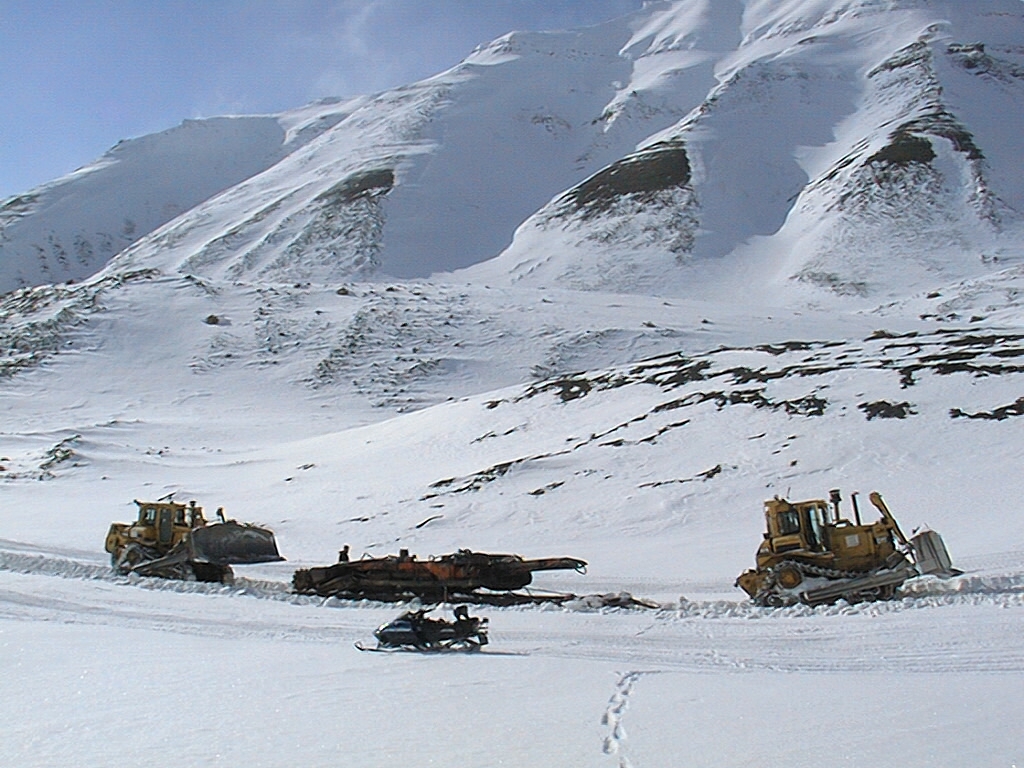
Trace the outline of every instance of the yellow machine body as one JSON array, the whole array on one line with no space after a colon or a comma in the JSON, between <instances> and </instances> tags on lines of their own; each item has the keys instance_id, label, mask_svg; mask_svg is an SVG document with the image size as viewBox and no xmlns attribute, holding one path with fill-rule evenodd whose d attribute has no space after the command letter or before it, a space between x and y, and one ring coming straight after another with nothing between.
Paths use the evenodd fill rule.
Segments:
<instances>
[{"instance_id":1,"label":"yellow machine body","mask_svg":"<svg viewBox=\"0 0 1024 768\"><path fill-rule=\"evenodd\" d=\"M845 519L840 510L841 494L833 489L828 500L820 499L793 502L777 497L764 502L765 533L755 556L756 567L741 574L735 583L759 604L773 606L802 602L813 604L845 599L849 601L890 598L905 580L926 573L947 576L954 575L942 540L935 532L927 531L908 541L879 494L873 491L868 498L880 514L880 520L862 524L855 493L853 497L854 520ZM928 558L916 557L926 543ZM918 567L926 559L927 569Z\"/></svg>"}]
</instances>

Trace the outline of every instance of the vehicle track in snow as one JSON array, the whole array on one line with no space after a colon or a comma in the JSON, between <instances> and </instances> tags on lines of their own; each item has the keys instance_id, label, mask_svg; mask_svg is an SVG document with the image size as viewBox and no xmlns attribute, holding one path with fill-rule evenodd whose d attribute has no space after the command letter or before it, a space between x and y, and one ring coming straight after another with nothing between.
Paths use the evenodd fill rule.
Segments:
<instances>
[{"instance_id":1,"label":"vehicle track in snow","mask_svg":"<svg viewBox=\"0 0 1024 768\"><path fill-rule=\"evenodd\" d=\"M689 601L653 610L556 606L481 607L491 617L493 650L516 654L609 662L629 668L708 672L776 671L781 672L1024 672L1024 648L1018 642L1024 623L1024 572L970 574L947 582L928 578L910 586L904 599L867 604L765 609L740 600ZM238 578L233 586L118 575L96 557L76 550L47 549L0 539L0 619L110 625L227 639L244 637L302 643L352 642L368 637L376 623L404 608L400 605L295 595L286 582ZM979 638L974 621L981 615L989 631ZM621 739L607 742L621 751ZM617 731L609 714L610 737Z\"/></svg>"},{"instance_id":2,"label":"vehicle track in snow","mask_svg":"<svg viewBox=\"0 0 1024 768\"><path fill-rule=\"evenodd\" d=\"M1024 671L1024 650L1019 641L1024 613L988 599L925 610L886 611L884 605L808 612L760 609L766 621L751 621L755 613L711 616L670 609L651 611L616 609L577 611L560 608L486 608L493 631L489 652L567 659L667 672L894 673L1003 673ZM375 626L403 608L399 605L339 602L244 586L203 585L117 577L77 564L19 562L6 551L0 553L0 617L4 620L102 626L229 640L244 639L303 644L348 644L369 638ZM262 606L234 597L263 598ZM623 728L611 742L621 749ZM53 579L53 570L66 574Z\"/></svg>"},{"instance_id":3,"label":"vehicle track in snow","mask_svg":"<svg viewBox=\"0 0 1024 768\"><path fill-rule=\"evenodd\" d=\"M659 608L644 611L673 615L679 618L772 620L831 615L873 615L956 605L991 605L1008 608L1024 606L1024 570L1001 570L995 573L968 573L953 579L944 580L928 577L909 582L901 588L902 599L852 605L844 603L811 607L802 605L772 609L758 607L746 600L690 600L681 595L677 603L665 603ZM295 594L287 582L236 576L233 584L194 582L120 575L84 551L41 548L30 544L0 539L0 571L49 576L69 579L98 580L155 591L225 595L287 602L299 605L319 605L331 600L342 605L379 607L387 605L376 601L341 601L328 598ZM568 602L560 609L579 613L614 612L623 609L591 606L586 599ZM1004 566L1018 563L1020 558L1011 554L984 559ZM530 610L536 608L527 605L505 608L501 610Z\"/></svg>"}]
</instances>

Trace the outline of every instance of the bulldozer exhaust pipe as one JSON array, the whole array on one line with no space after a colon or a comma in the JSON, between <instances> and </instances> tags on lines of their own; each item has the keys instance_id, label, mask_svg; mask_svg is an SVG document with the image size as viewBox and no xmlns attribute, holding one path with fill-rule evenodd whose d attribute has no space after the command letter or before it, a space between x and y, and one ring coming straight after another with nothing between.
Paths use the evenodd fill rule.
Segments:
<instances>
[{"instance_id":1,"label":"bulldozer exhaust pipe","mask_svg":"<svg viewBox=\"0 0 1024 768\"><path fill-rule=\"evenodd\" d=\"M839 489L831 489L829 493L829 498L834 510L834 519L838 521L842 517L840 508L841 498L841 494Z\"/></svg>"}]
</instances>

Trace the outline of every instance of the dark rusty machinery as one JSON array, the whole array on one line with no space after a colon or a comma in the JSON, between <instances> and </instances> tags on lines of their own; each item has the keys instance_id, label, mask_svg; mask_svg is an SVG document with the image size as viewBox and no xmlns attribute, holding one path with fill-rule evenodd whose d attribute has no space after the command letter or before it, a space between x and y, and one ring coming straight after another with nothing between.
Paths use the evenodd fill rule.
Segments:
<instances>
[{"instance_id":1,"label":"dark rusty machinery","mask_svg":"<svg viewBox=\"0 0 1024 768\"><path fill-rule=\"evenodd\" d=\"M397 555L369 557L353 561L342 560L332 565L298 570L293 575L294 592L348 598L393 601L415 597L436 601L459 596L466 602L517 602L510 594L530 584L534 571L551 570L574 570L583 574L587 565L585 561L569 557L526 559L514 554L490 554L461 549L454 553L422 560L404 550Z\"/></svg>"}]
</instances>

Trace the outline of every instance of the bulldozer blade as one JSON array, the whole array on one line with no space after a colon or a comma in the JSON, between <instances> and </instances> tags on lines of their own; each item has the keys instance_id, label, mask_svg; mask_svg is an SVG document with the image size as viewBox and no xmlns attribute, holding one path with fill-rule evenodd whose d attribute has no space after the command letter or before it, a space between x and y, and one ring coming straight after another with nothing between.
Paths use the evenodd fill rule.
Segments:
<instances>
[{"instance_id":1,"label":"bulldozer blade","mask_svg":"<svg viewBox=\"0 0 1024 768\"><path fill-rule=\"evenodd\" d=\"M191 560L222 565L239 564L251 564L280 561L285 560L279 553L273 531L252 525L244 525L231 520L223 522L192 530L190 536Z\"/></svg>"},{"instance_id":2,"label":"bulldozer blade","mask_svg":"<svg viewBox=\"0 0 1024 768\"><path fill-rule=\"evenodd\" d=\"M924 530L917 534L910 540L915 562L919 571L923 575L933 575L943 578L947 578L962 574L962 571L952 567L951 559L940 534L931 530Z\"/></svg>"}]
</instances>

